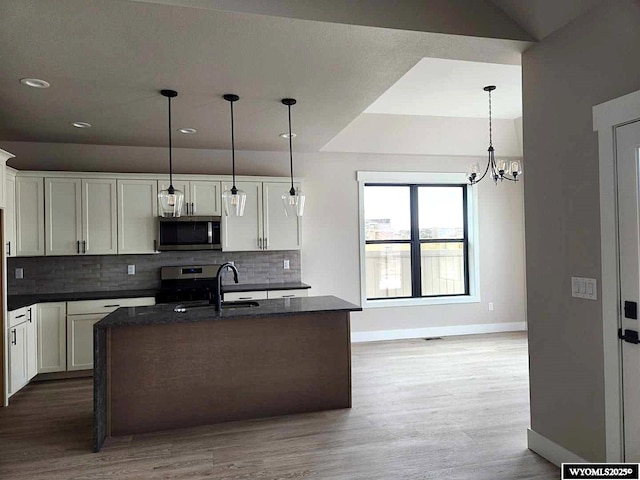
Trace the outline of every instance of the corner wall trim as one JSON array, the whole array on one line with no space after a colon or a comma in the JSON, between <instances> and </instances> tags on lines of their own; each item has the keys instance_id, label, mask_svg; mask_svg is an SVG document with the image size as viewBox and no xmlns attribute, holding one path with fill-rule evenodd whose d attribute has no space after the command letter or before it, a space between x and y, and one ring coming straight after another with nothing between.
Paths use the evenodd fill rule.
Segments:
<instances>
[{"instance_id":1,"label":"corner wall trim","mask_svg":"<svg viewBox=\"0 0 640 480\"><path fill-rule=\"evenodd\" d=\"M371 331L351 331L351 342L354 343L375 341L392 340L422 338L461 335L522 331L527 330L525 322L515 322L511 323L501 323L449 326L418 328L414 329L381 330Z\"/></svg>"},{"instance_id":2,"label":"corner wall trim","mask_svg":"<svg viewBox=\"0 0 640 480\"><path fill-rule=\"evenodd\" d=\"M557 466L560 467L562 463L588 463L586 460L567 449L550 440L544 436L528 428L527 435L528 448Z\"/></svg>"}]
</instances>

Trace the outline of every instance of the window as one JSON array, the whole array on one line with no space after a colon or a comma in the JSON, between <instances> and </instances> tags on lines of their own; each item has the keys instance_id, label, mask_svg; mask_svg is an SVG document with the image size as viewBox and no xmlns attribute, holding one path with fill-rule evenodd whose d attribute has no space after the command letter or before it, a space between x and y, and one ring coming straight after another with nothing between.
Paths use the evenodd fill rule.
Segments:
<instances>
[{"instance_id":1,"label":"window","mask_svg":"<svg viewBox=\"0 0 640 480\"><path fill-rule=\"evenodd\" d=\"M463 177L450 178L452 174L394 174L359 172L359 178L361 191L362 263L363 305L388 304L443 303L462 301L476 301L473 265L477 264L472 254L473 241L470 237L471 214L469 194L470 188ZM393 181L383 181L389 175ZM413 181L401 182L405 179Z\"/></svg>"}]
</instances>

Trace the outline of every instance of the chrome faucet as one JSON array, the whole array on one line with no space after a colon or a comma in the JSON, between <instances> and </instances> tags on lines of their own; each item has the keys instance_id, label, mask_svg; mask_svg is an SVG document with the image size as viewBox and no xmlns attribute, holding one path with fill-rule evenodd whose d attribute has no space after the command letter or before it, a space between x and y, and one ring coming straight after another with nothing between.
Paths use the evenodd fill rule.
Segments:
<instances>
[{"instance_id":1,"label":"chrome faucet","mask_svg":"<svg viewBox=\"0 0 640 480\"><path fill-rule=\"evenodd\" d=\"M226 262L220 266L217 272L216 276L217 288L216 303L215 310L219 312L222 310L222 299L221 285L222 277L221 273L226 270L233 270L234 281L237 285L238 281L238 271L234 264L230 262Z\"/></svg>"}]
</instances>

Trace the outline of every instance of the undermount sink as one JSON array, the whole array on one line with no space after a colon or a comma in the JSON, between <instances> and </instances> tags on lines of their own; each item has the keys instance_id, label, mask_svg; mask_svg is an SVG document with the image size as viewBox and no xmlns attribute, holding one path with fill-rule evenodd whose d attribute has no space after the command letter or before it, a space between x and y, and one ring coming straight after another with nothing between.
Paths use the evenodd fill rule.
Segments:
<instances>
[{"instance_id":1,"label":"undermount sink","mask_svg":"<svg viewBox=\"0 0 640 480\"><path fill-rule=\"evenodd\" d=\"M231 302L223 302L222 305L222 310L233 308L246 308L255 307L259 306L259 303L254 301L235 301Z\"/></svg>"}]
</instances>

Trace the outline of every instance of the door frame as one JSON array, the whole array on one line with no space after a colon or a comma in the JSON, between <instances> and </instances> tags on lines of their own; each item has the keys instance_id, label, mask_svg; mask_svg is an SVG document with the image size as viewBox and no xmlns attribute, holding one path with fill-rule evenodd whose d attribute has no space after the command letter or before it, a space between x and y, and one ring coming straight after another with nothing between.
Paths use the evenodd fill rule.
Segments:
<instances>
[{"instance_id":1,"label":"door frame","mask_svg":"<svg viewBox=\"0 0 640 480\"><path fill-rule=\"evenodd\" d=\"M622 375L621 350L620 342L617 336L620 314L619 283L618 212L617 198L616 149L616 127L640 120L640 90L593 107L593 128L598 134L599 163L600 211L601 262L602 273L601 288L603 331L603 342L606 458L607 462L623 462L624 442L623 434Z\"/></svg>"}]
</instances>

